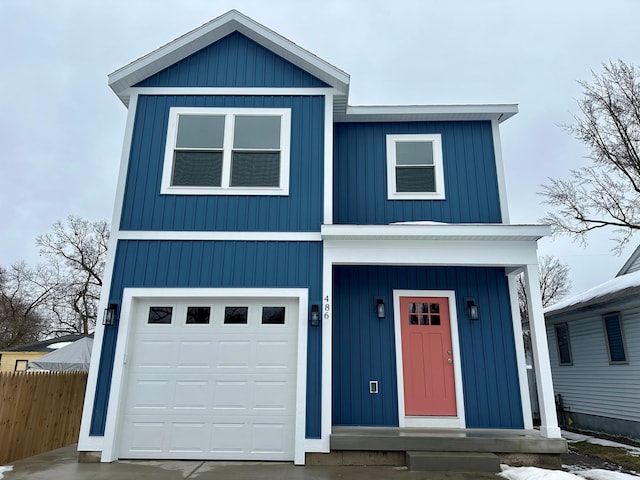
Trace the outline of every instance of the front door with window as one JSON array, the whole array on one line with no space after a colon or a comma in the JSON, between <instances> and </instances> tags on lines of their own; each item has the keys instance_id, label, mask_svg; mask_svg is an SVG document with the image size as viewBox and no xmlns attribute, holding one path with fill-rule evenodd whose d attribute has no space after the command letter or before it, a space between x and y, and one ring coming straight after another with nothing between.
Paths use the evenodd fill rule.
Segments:
<instances>
[{"instance_id":1,"label":"front door with window","mask_svg":"<svg viewBox=\"0 0 640 480\"><path fill-rule=\"evenodd\" d=\"M452 347L449 304L447 297L400 297L400 314L405 413L406 416L457 416L455 389L454 357Z\"/></svg>"}]
</instances>

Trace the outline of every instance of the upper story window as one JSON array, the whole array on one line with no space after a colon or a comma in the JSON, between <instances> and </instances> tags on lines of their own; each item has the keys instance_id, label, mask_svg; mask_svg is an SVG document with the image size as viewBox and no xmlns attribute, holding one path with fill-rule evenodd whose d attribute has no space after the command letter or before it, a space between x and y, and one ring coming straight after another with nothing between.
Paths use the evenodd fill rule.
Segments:
<instances>
[{"instance_id":1,"label":"upper story window","mask_svg":"<svg viewBox=\"0 0 640 480\"><path fill-rule=\"evenodd\" d=\"M441 134L403 134L401 135L387 135L387 173L388 199L399 200L414 200L419 199L441 200L445 199Z\"/></svg>"},{"instance_id":2,"label":"upper story window","mask_svg":"<svg viewBox=\"0 0 640 480\"><path fill-rule=\"evenodd\" d=\"M220 195L289 195L289 185L290 109L237 109L182 107L173 107L170 111L161 190L163 194Z\"/></svg>"}]
</instances>

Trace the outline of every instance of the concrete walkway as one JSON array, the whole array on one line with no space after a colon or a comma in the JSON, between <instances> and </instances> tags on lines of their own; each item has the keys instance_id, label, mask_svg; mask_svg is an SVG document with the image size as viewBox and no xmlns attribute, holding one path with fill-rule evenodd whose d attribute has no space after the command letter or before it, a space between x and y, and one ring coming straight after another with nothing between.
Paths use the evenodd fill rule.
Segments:
<instances>
[{"instance_id":1,"label":"concrete walkway","mask_svg":"<svg viewBox=\"0 0 640 480\"><path fill-rule=\"evenodd\" d=\"M77 463L76 445L73 445L11 463L13 470L3 473L3 480L104 480L108 479L123 480L182 480L186 479L211 480L378 480L462 480L500 479L493 474L465 473L443 473L411 472L402 467L303 466L296 466L291 463L249 462L181 461L119 461L111 463Z\"/></svg>"}]
</instances>

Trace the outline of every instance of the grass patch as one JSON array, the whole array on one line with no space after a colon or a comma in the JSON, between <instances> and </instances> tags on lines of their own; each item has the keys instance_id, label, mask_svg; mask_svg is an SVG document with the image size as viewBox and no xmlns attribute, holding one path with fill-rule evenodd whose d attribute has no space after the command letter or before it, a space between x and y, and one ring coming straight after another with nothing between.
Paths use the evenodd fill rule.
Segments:
<instances>
[{"instance_id":1,"label":"grass patch","mask_svg":"<svg viewBox=\"0 0 640 480\"><path fill-rule=\"evenodd\" d=\"M625 469L638 472L640 469L640 457L631 455L626 449L617 447L604 446L581 441L583 442L570 443L569 448L577 453L600 459L607 462L619 465Z\"/></svg>"}]
</instances>

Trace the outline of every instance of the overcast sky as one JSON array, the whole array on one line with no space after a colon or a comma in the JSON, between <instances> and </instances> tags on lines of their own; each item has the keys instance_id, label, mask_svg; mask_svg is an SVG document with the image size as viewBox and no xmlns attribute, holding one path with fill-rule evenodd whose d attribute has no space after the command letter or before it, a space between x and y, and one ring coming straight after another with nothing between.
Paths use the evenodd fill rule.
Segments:
<instances>
[{"instance_id":1,"label":"overcast sky","mask_svg":"<svg viewBox=\"0 0 640 480\"><path fill-rule=\"evenodd\" d=\"M35 237L50 230L52 223L73 213L91 220L111 220L127 110L108 87L106 75L225 12L235 8L351 75L350 105L519 103L520 113L502 124L501 134L512 223L536 223L546 212L537 193L547 177L565 178L571 170L587 163L585 149L559 126L571 122L581 91L575 80L586 79L606 61L620 59L640 66L640 0L415 0L321 0L237 0L121 1L0 0L0 142L2 146L0 184L0 266L23 260L35 265L39 260ZM583 248L566 238L540 240L540 252L554 254L570 267L574 294L613 277L640 240L637 235L622 256L612 256L610 234L602 233Z\"/></svg>"}]
</instances>

